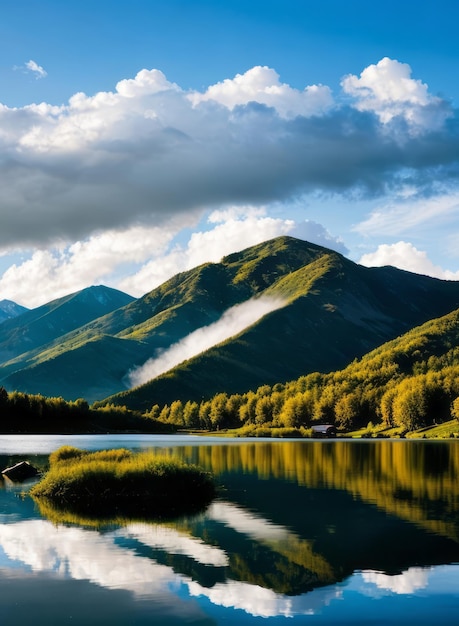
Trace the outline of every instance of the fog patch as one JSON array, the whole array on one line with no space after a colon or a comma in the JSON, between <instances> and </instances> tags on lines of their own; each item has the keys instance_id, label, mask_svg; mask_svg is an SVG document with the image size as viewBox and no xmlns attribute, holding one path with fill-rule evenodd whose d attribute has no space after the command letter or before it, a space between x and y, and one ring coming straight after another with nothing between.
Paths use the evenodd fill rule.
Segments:
<instances>
[{"instance_id":1,"label":"fog patch","mask_svg":"<svg viewBox=\"0 0 459 626\"><path fill-rule=\"evenodd\" d=\"M218 321L194 331L166 350L158 353L154 358L150 359L142 366L131 371L128 377L130 387L139 386L167 371L186 360L193 357L239 333L269 313L285 306L287 302L283 299L265 296L261 296L229 308Z\"/></svg>"}]
</instances>

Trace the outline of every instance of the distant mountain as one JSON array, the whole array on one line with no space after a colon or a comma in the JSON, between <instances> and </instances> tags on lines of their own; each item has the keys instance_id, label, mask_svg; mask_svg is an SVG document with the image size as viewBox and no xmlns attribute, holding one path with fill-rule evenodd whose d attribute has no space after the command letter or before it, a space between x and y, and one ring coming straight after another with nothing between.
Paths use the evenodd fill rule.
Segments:
<instances>
[{"instance_id":1,"label":"distant mountain","mask_svg":"<svg viewBox=\"0 0 459 626\"><path fill-rule=\"evenodd\" d=\"M0 326L0 383L8 389L62 396L67 399L84 397L91 402L103 399L141 409L182 399L206 399L221 391L233 393L293 379L313 371L327 372L340 369L378 346L427 321L459 308L459 283L434 279L391 268L365 268L328 249L289 237L280 237L223 258L220 263L208 263L177 275L141 298L123 302L98 316L94 310L84 321L59 326L47 316L55 311L54 302L47 306L45 318L21 315L24 325L14 326L11 319ZM206 327L219 320L230 307L261 297L283 302L283 306L252 320L236 334L136 389L126 391L129 372L201 328L204 335L211 331Z\"/></svg>"},{"instance_id":2,"label":"distant mountain","mask_svg":"<svg viewBox=\"0 0 459 626\"><path fill-rule=\"evenodd\" d=\"M5 320L13 318L27 311L27 308L17 304L10 300L5 299L0 301L0 323L4 322Z\"/></svg>"},{"instance_id":3,"label":"distant mountain","mask_svg":"<svg viewBox=\"0 0 459 626\"><path fill-rule=\"evenodd\" d=\"M60 338L65 334L80 327L88 322L124 305L132 301L132 297L120 291L103 286L94 286L55 300L32 310L27 310L20 315L5 321L0 325L0 359L3 364L26 352L39 349L55 341L59 342ZM22 362L20 358L17 363L19 368ZM3 365L0 368L0 379L2 372Z\"/></svg>"}]
</instances>

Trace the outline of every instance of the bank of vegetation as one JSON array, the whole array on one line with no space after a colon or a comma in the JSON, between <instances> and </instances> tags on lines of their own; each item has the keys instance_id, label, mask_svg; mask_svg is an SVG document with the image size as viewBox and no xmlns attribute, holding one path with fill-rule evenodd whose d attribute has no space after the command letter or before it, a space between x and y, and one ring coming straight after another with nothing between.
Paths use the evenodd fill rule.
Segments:
<instances>
[{"instance_id":1,"label":"bank of vegetation","mask_svg":"<svg viewBox=\"0 0 459 626\"><path fill-rule=\"evenodd\" d=\"M48 397L38 394L30 394L19 392L8 392L0 386L0 434L16 433L41 434L59 433L64 434L116 432L120 431L125 432L129 431L154 433L169 432L175 430L174 426L150 418L146 418L139 413L120 406L108 405L96 408L89 406L88 402L83 399L69 402L60 397Z\"/></svg>"},{"instance_id":2,"label":"bank of vegetation","mask_svg":"<svg viewBox=\"0 0 459 626\"><path fill-rule=\"evenodd\" d=\"M93 517L111 519L118 517L166 518L197 511L205 507L215 495L215 484L211 474L194 465L188 465L176 459L159 456L152 452L134 453L125 449L106 450L90 452L69 446L63 446L49 456L50 467L44 478L31 489L30 494L41 503L51 505L53 509Z\"/></svg>"},{"instance_id":3,"label":"bank of vegetation","mask_svg":"<svg viewBox=\"0 0 459 626\"><path fill-rule=\"evenodd\" d=\"M67 433L90 432L170 432L179 429L213 432L230 430L234 433L247 436L304 437L312 436L312 427L317 424L332 424L342 433L356 432L361 436L391 436L408 435L415 432L426 437L427 428L437 436L456 436L459 428L456 424L459 419L459 309L445 316L428 322L370 352L341 370L327 373L311 373L289 382L264 385L244 393L229 394L223 390L212 397L201 401L180 399L161 405L152 397L148 410L144 413L113 404L96 403L90 407L84 399L66 403L62 398L53 398L16 392L8 393L0 387L0 433Z\"/></svg>"},{"instance_id":4,"label":"bank of vegetation","mask_svg":"<svg viewBox=\"0 0 459 626\"><path fill-rule=\"evenodd\" d=\"M164 406L154 405L146 416L182 428L210 430L239 429L240 434L264 436L276 435L293 436L310 436L313 424L330 423L345 433L359 429L368 433L381 432L385 429L395 429L398 434L408 433L459 419L459 310L427 323L394 340L387 343L340 371L328 373L313 373L284 384L263 385L256 390L241 394L219 393L209 400L199 402L178 400Z\"/></svg>"}]
</instances>

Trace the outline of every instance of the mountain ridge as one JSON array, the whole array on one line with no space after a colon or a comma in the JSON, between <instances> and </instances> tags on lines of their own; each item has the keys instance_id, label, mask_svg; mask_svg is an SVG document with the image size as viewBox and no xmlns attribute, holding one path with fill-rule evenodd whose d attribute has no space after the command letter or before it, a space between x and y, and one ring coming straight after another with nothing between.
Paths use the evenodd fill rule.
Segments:
<instances>
[{"instance_id":1,"label":"mountain ridge","mask_svg":"<svg viewBox=\"0 0 459 626\"><path fill-rule=\"evenodd\" d=\"M12 301L7 299L2 299L4 300L0 300L0 324L8 319L14 318L20 315L28 310L27 308Z\"/></svg>"},{"instance_id":2,"label":"mountain ridge","mask_svg":"<svg viewBox=\"0 0 459 626\"><path fill-rule=\"evenodd\" d=\"M289 380L313 371L332 371L342 367L385 342L428 320L459 308L459 283L435 279L392 268L366 268L329 249L284 235L227 256L218 263L207 263L178 274L148 293L66 332L50 341L0 364L0 384L26 392L62 395L68 399L84 397L91 401L114 402L142 410L178 399L201 399L222 391L233 393ZM286 306L262 317L240 332L136 389L126 391L126 376L130 371L199 329L204 329L221 318L227 309L262 295L285 299ZM2 346L0 325L0 354Z\"/></svg>"},{"instance_id":3,"label":"mountain ridge","mask_svg":"<svg viewBox=\"0 0 459 626\"><path fill-rule=\"evenodd\" d=\"M285 276L264 292L275 295L288 292L292 299L289 305L264 318L250 328L176 367L139 388L110 397L109 401L145 410L155 401L161 405L176 400L201 400L221 392L234 393L243 392L263 384L281 383L313 371L331 371L338 369L388 340L431 318L448 312L458 306L459 285L416 275L393 268L364 268L336 253L323 249L312 263ZM280 367L271 367L273 362L278 363Z\"/></svg>"},{"instance_id":4,"label":"mountain ridge","mask_svg":"<svg viewBox=\"0 0 459 626\"><path fill-rule=\"evenodd\" d=\"M0 325L0 358L3 362L16 358L21 354L47 344L73 329L79 328L84 323L133 300L134 298L118 290L103 286L93 286L54 300L34 309L30 309Z\"/></svg>"}]
</instances>

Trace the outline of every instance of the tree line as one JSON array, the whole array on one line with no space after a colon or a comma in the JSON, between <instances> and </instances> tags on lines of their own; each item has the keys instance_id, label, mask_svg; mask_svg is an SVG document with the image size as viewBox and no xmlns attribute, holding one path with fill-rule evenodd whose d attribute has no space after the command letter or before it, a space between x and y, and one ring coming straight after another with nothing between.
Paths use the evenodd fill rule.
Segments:
<instances>
[{"instance_id":1,"label":"tree line","mask_svg":"<svg viewBox=\"0 0 459 626\"><path fill-rule=\"evenodd\" d=\"M8 393L4 387L0 387L0 433L4 434L13 433L71 433L104 432L118 430L123 431L128 430L152 432L161 432L173 430L172 426L146 418L139 414L124 407L109 405L97 408L90 407L86 400L65 401L62 397L48 397L38 394L30 394L14 391Z\"/></svg>"},{"instance_id":2,"label":"tree line","mask_svg":"<svg viewBox=\"0 0 459 626\"><path fill-rule=\"evenodd\" d=\"M367 426L369 422L411 431L459 417L459 349L450 338L442 336L441 341L435 336L427 338L421 333L413 332L385 345L340 371L325 374L313 373L284 384L264 385L255 390L240 394L218 393L210 399L199 402L178 400L164 406L154 405L146 416L184 428L212 430L258 426L274 428L306 429L318 423L331 423L344 430L353 430ZM451 348L442 353L446 346Z\"/></svg>"},{"instance_id":3,"label":"tree line","mask_svg":"<svg viewBox=\"0 0 459 626\"><path fill-rule=\"evenodd\" d=\"M354 430L371 424L397 427L406 432L441 423L454 418L459 420L459 309L449 315L427 323L385 344L337 372L308 374L290 382L262 385L258 389L237 394L218 393L199 402L177 400L162 406L154 403L144 415L122 406L96 404L90 407L84 399L67 402L61 398L50 398L18 392L8 392L0 386L0 432L91 432L133 430L149 432L171 431L178 428L212 430L241 428L256 429L308 429L315 424L330 423L343 430Z\"/></svg>"}]
</instances>

